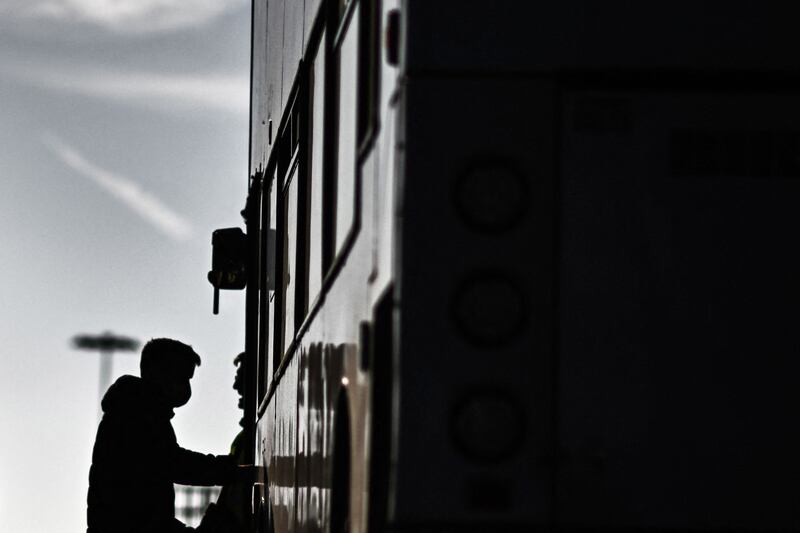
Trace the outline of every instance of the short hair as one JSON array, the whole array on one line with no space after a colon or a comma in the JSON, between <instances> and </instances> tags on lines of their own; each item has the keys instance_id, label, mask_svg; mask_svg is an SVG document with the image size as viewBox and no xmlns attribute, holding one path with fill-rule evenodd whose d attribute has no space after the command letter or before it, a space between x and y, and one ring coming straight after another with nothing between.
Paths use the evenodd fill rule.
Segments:
<instances>
[{"instance_id":1,"label":"short hair","mask_svg":"<svg viewBox=\"0 0 800 533\"><path fill-rule=\"evenodd\" d=\"M156 372L164 372L172 374L176 374L183 370L188 371L201 364L200 356L195 352L191 346L176 340L167 338L157 338L149 340L142 349L140 363L140 371L143 377Z\"/></svg>"}]
</instances>

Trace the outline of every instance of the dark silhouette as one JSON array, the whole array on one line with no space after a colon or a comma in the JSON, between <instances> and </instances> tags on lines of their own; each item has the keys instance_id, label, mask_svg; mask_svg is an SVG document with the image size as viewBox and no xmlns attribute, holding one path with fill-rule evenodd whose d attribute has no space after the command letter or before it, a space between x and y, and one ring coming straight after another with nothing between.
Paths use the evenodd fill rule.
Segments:
<instances>
[{"instance_id":1,"label":"dark silhouette","mask_svg":"<svg viewBox=\"0 0 800 533\"><path fill-rule=\"evenodd\" d=\"M198 528L199 533L235 533L245 531L245 525L247 521L244 511L244 504L248 499L249 492L252 486L241 482L236 482L224 485L216 503L210 503ZM244 351L234 358L234 364L237 368L234 380L233 387L239 394L238 405L239 409L244 409L244 398L243 363ZM240 431L232 441L230 455L240 463L245 461L244 431ZM244 427L244 417L239 422L240 426Z\"/></svg>"},{"instance_id":2,"label":"dark silhouette","mask_svg":"<svg viewBox=\"0 0 800 533\"><path fill-rule=\"evenodd\" d=\"M174 493L173 483L208 486L225 484L236 480L238 468L233 457L205 455L179 447L170 421L174 414L173 409L186 404L191 396L190 381L201 359L191 347L176 340L162 338L152 340L143 347L140 364L141 378L128 375L120 377L109 389L102 401L103 417L98 428L89 478L88 507L88 533L151 533L184 532L193 530L175 518Z\"/></svg>"}]
</instances>

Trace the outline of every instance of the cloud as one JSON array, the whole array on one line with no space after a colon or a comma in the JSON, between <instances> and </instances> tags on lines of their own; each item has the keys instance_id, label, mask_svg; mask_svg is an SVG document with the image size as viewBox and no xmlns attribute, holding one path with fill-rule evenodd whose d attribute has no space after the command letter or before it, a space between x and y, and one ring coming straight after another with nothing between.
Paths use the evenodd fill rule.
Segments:
<instances>
[{"instance_id":1,"label":"cloud","mask_svg":"<svg viewBox=\"0 0 800 533\"><path fill-rule=\"evenodd\" d=\"M151 194L141 189L139 185L130 179L102 168L89 161L76 150L51 133L45 133L42 137L43 143L68 167L79 174L89 179L124 205L133 211L163 234L176 241L184 241L190 238L193 232L191 224Z\"/></svg>"},{"instance_id":2,"label":"cloud","mask_svg":"<svg viewBox=\"0 0 800 533\"><path fill-rule=\"evenodd\" d=\"M0 13L25 18L52 20L59 22L86 23L107 29L113 32L131 34L161 32L200 26L204 25L230 11L247 5L247 0L4 0L5 5L0 7Z\"/></svg>"},{"instance_id":3,"label":"cloud","mask_svg":"<svg viewBox=\"0 0 800 533\"><path fill-rule=\"evenodd\" d=\"M93 68L73 68L37 66L22 64L11 65L7 62L0 67L0 73L29 85L159 109L163 111L221 111L247 117L249 106L249 78L245 75L205 74L187 75L105 70Z\"/></svg>"}]
</instances>

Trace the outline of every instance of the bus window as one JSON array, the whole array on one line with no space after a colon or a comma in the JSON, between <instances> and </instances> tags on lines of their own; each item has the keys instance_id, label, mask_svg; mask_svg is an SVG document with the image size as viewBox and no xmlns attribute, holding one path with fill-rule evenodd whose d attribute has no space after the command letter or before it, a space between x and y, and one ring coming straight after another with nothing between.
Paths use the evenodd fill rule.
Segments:
<instances>
[{"instance_id":1,"label":"bus window","mask_svg":"<svg viewBox=\"0 0 800 533\"><path fill-rule=\"evenodd\" d=\"M297 188L298 184L297 173L298 165L294 164L288 182L284 189L284 202L283 249L283 309L282 354L290 346L296 332L295 309L297 282L297 226L298 218L297 214L298 200Z\"/></svg>"},{"instance_id":2,"label":"bus window","mask_svg":"<svg viewBox=\"0 0 800 533\"><path fill-rule=\"evenodd\" d=\"M381 4L380 0L373 0L360 3L359 30L358 93L358 146L360 150L374 133L374 129L378 119L378 106L380 57L381 45L379 35Z\"/></svg>"},{"instance_id":3,"label":"bus window","mask_svg":"<svg viewBox=\"0 0 800 533\"><path fill-rule=\"evenodd\" d=\"M267 311L265 319L267 333L264 337L267 345L267 363L264 376L265 390L269 387L273 373L279 362L275 356L275 318L276 280L267 280L267 287L265 296ZM268 227L270 232L277 232L277 195L278 183L274 173L269 186L269 195L268 214L269 218ZM274 236L272 242L264 242L267 246L267 259L273 264L268 266L268 270L274 278L277 271L275 263L276 261L275 252Z\"/></svg>"},{"instance_id":4,"label":"bus window","mask_svg":"<svg viewBox=\"0 0 800 533\"><path fill-rule=\"evenodd\" d=\"M267 347L268 331L269 324L267 310L269 295L268 287L269 279L267 236L269 228L269 201L268 197L269 181L264 177L259 196L260 209L259 234L258 287L259 285L258 295L259 317L257 351L258 356L257 363L257 398L259 402L263 399L271 377L271 367L268 363Z\"/></svg>"},{"instance_id":5,"label":"bus window","mask_svg":"<svg viewBox=\"0 0 800 533\"><path fill-rule=\"evenodd\" d=\"M308 251L308 303L312 303L321 290L323 275L323 235L322 231L323 217L323 145L325 93L325 55L324 51L325 33L323 33L313 61L309 79L310 107L310 136L309 140L310 158L310 171L308 175L308 212L309 228Z\"/></svg>"},{"instance_id":6,"label":"bus window","mask_svg":"<svg viewBox=\"0 0 800 533\"><path fill-rule=\"evenodd\" d=\"M358 30L359 20L358 11L361 6L355 5L355 12L349 19L349 24L337 45L338 49L337 53L339 66L338 109L338 131L336 137L338 144L336 172L335 207L335 255L339 252L355 219L355 209L356 135L357 123L356 108L358 92L357 82L358 72Z\"/></svg>"},{"instance_id":7,"label":"bus window","mask_svg":"<svg viewBox=\"0 0 800 533\"><path fill-rule=\"evenodd\" d=\"M335 6L336 14L336 20L339 22L344 15L348 6L353 0L336 0Z\"/></svg>"}]
</instances>

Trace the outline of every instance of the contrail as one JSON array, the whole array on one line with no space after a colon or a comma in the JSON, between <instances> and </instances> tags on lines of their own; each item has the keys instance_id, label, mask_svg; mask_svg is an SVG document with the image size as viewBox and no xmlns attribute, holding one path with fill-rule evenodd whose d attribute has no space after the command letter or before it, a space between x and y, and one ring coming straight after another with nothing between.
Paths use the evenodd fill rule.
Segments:
<instances>
[{"instance_id":1,"label":"contrail","mask_svg":"<svg viewBox=\"0 0 800 533\"><path fill-rule=\"evenodd\" d=\"M46 133L41 136L43 142L63 163L76 172L90 179L103 189L136 213L165 235L177 241L184 241L192 237L192 229L191 224L151 194L145 191L135 182L127 178L104 169L90 162L76 150L51 133Z\"/></svg>"}]
</instances>

